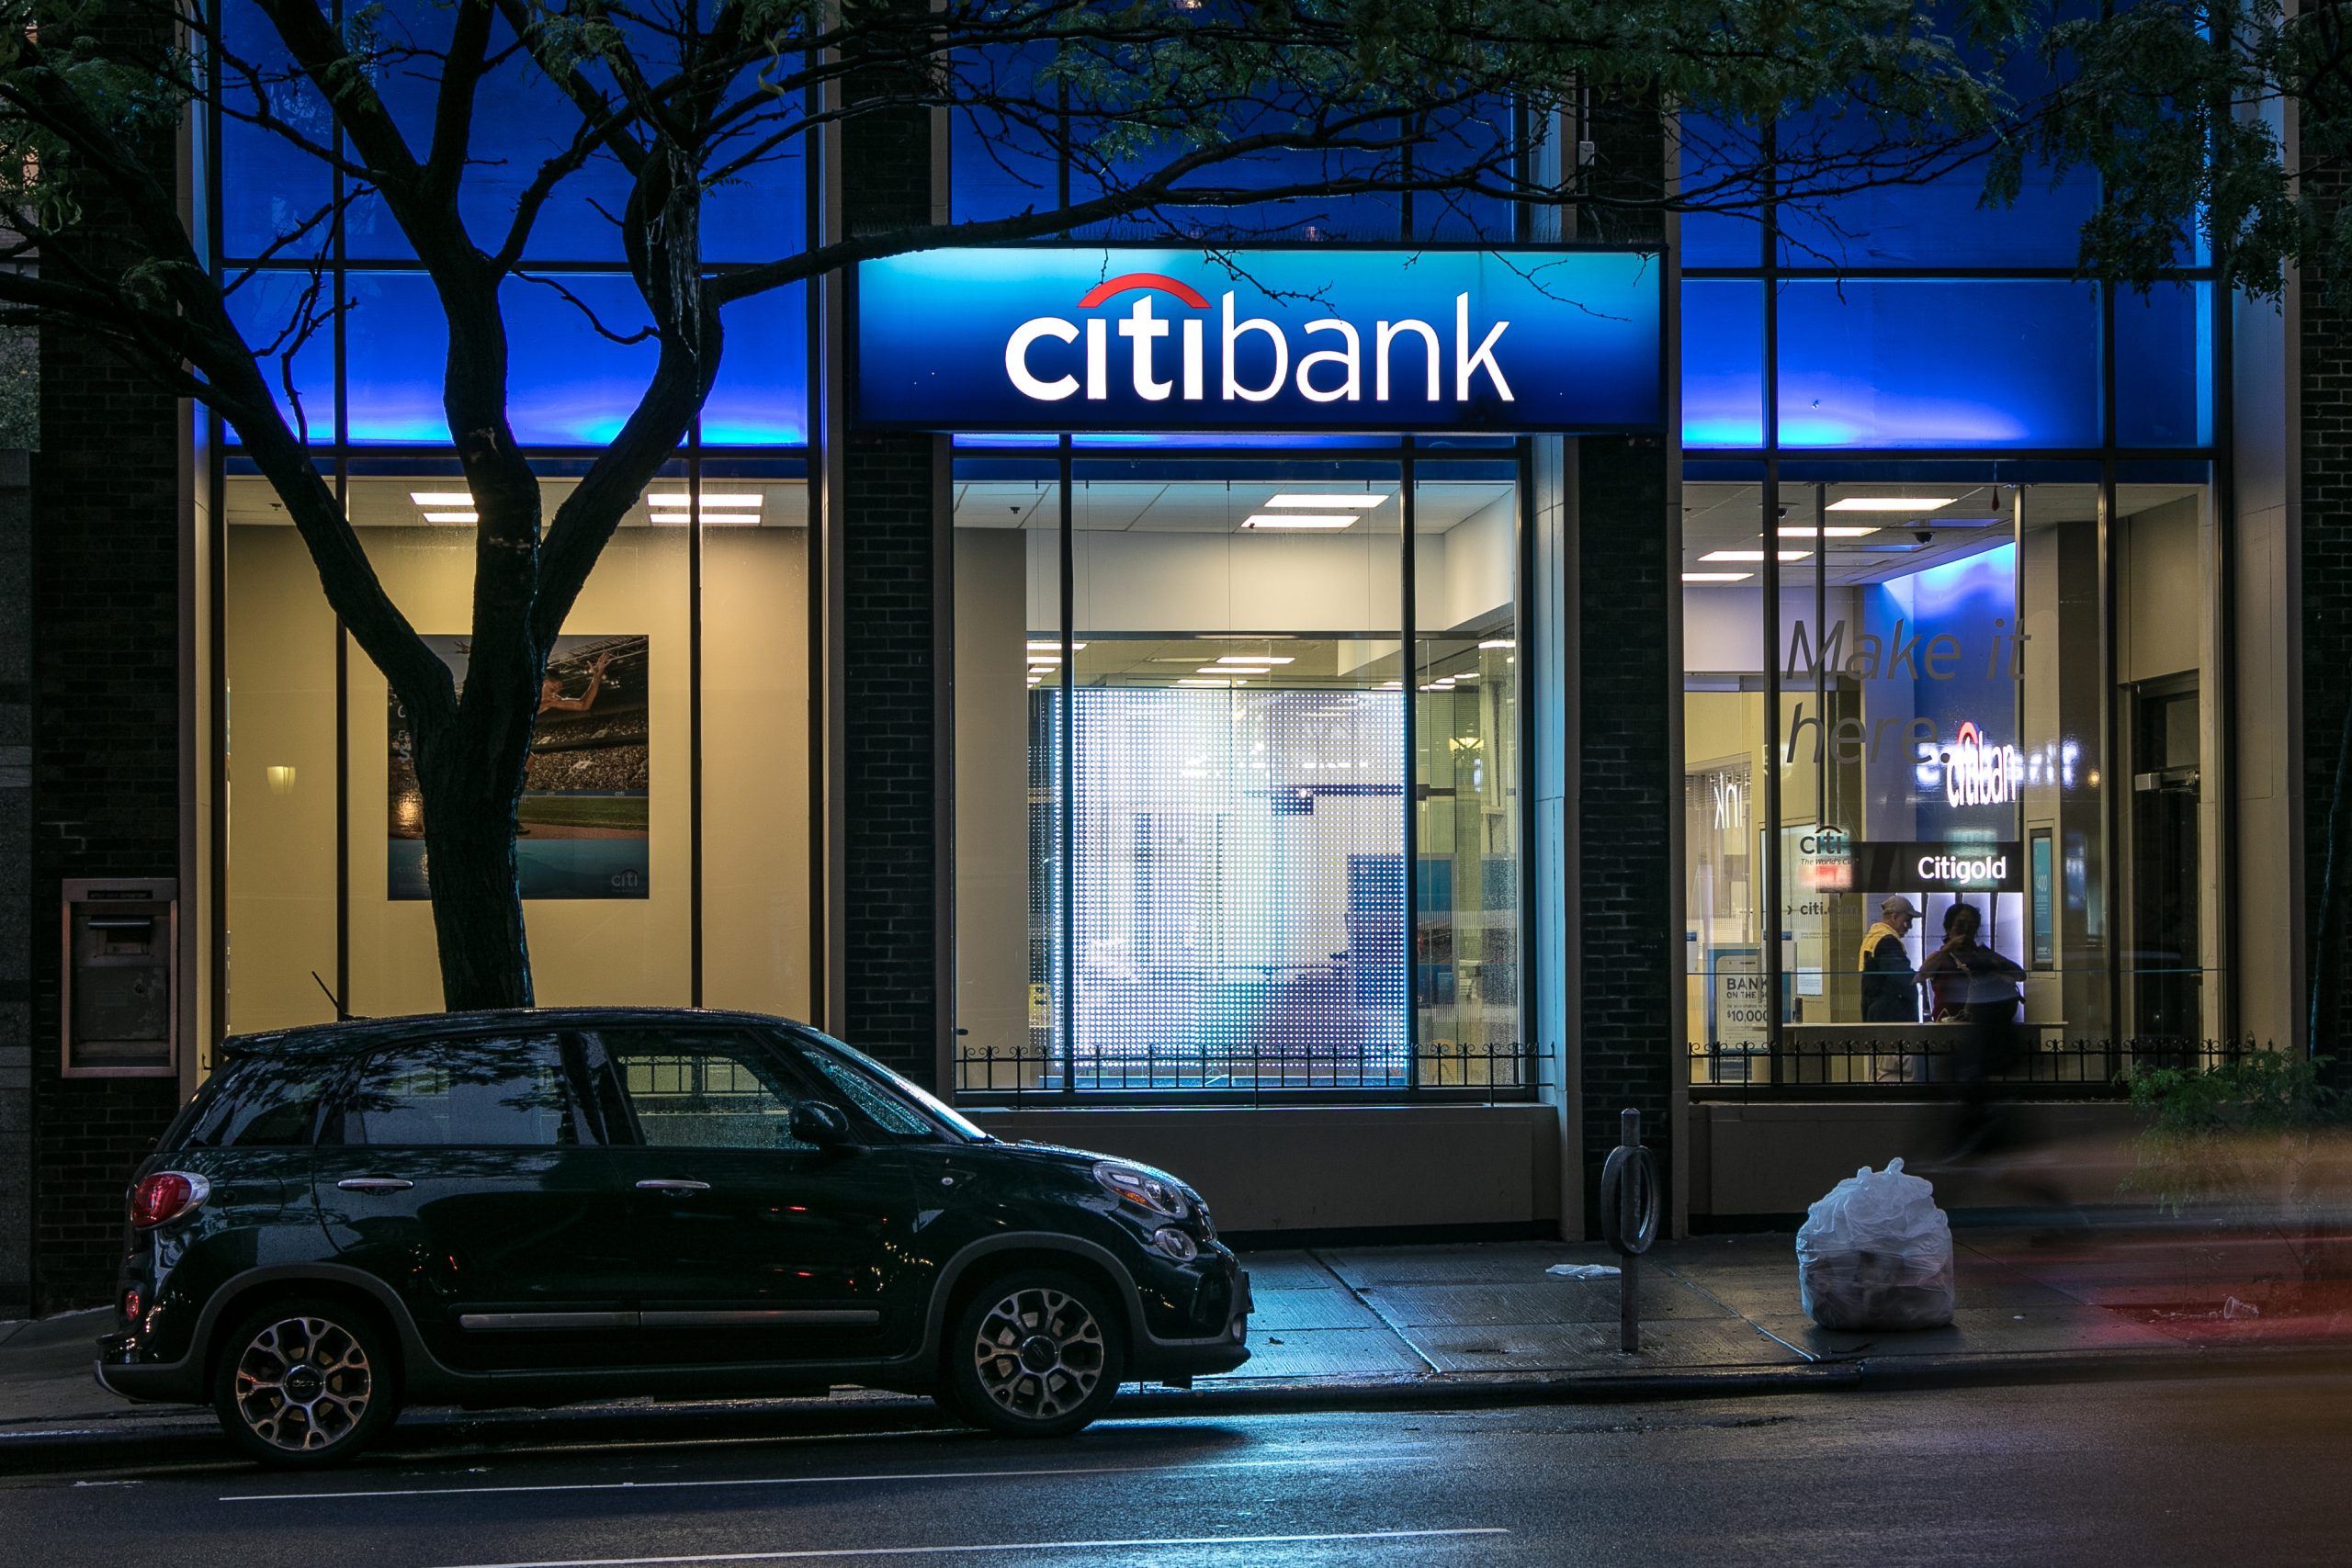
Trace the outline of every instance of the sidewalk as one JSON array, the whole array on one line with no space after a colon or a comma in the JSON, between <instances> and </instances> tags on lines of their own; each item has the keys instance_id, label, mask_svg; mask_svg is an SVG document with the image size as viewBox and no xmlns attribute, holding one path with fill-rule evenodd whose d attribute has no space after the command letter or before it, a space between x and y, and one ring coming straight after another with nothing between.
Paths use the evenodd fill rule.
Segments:
<instances>
[{"instance_id":1,"label":"sidewalk","mask_svg":"<svg viewBox=\"0 0 2352 1568\"><path fill-rule=\"evenodd\" d=\"M1641 1351L1619 1351L1619 1280L1550 1277L1553 1263L1614 1263L1599 1244L1535 1243L1260 1251L1247 1257L1255 1300L1250 1363L1184 1393L1154 1390L1124 1396L1122 1414L1494 1403L1527 1398L1676 1396L1901 1383L2184 1372L2271 1362L2290 1348L2352 1358L2352 1308L2309 1307L2310 1291L2279 1292L2284 1257L2260 1240L2217 1251L2211 1239L2141 1230L2049 1232L1966 1228L1956 1231L1959 1309L1951 1327L1907 1334L1843 1335L1815 1327L1800 1311L1792 1237L1782 1233L1664 1242L1640 1264ZM0 1461L43 1448L97 1450L133 1441L146 1450L212 1442L209 1413L183 1407L130 1405L99 1391L90 1376L91 1342L107 1323L103 1310L0 1326ZM905 1423L929 1405L891 1395L844 1394L829 1401L752 1401L658 1406L649 1400L490 1416L417 1410L402 1427L449 1428L469 1441L541 1440L557 1433L642 1434L653 1408L727 1422ZM2268 1315L2251 1314L2241 1296L2271 1302Z\"/></svg>"}]
</instances>

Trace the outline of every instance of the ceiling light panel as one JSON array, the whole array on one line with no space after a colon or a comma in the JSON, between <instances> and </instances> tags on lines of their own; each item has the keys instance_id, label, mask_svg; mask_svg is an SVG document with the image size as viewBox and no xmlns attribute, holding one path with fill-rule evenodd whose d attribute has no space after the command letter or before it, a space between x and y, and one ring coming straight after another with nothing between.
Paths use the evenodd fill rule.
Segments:
<instances>
[{"instance_id":1,"label":"ceiling light panel","mask_svg":"<svg viewBox=\"0 0 2352 1568\"><path fill-rule=\"evenodd\" d=\"M1951 504L1955 497L1845 497L1830 503L1826 509L1832 512L1921 513Z\"/></svg>"},{"instance_id":2,"label":"ceiling light panel","mask_svg":"<svg viewBox=\"0 0 2352 1568\"><path fill-rule=\"evenodd\" d=\"M1268 530L1337 530L1350 527L1360 519L1354 514L1293 513L1261 513L1250 515L1240 525L1247 529Z\"/></svg>"},{"instance_id":3,"label":"ceiling light panel","mask_svg":"<svg viewBox=\"0 0 2352 1568\"><path fill-rule=\"evenodd\" d=\"M1301 510L1374 509L1391 498L1387 493L1356 492L1322 493L1283 492L1270 498L1264 504L1267 508Z\"/></svg>"}]
</instances>

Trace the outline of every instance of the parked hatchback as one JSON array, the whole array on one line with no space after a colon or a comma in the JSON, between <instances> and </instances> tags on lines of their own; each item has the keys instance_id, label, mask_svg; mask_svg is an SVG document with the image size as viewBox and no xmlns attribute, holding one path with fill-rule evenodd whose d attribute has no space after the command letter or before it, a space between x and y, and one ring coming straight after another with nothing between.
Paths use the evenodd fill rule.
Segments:
<instances>
[{"instance_id":1,"label":"parked hatchback","mask_svg":"<svg viewBox=\"0 0 2352 1568\"><path fill-rule=\"evenodd\" d=\"M725 1397L821 1392L839 1382L930 1393L967 1419L1010 1435L1060 1436L1099 1417L1125 1380L1185 1384L1245 1361L1249 1286L1196 1192L1164 1171L1079 1151L996 1140L898 1074L814 1030L754 1014L615 1009L439 1015L311 1027L227 1042L216 1070L133 1179L116 1333L100 1341L97 1381L129 1399L211 1404L230 1438L256 1460L287 1466L334 1464L361 1450L406 1402L501 1407L626 1395Z\"/></svg>"}]
</instances>

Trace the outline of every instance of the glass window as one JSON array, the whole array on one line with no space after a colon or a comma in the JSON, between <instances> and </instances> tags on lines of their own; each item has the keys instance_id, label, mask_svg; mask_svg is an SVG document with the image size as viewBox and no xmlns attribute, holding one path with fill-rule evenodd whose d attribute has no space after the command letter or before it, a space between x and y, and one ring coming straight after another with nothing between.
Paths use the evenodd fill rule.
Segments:
<instances>
[{"instance_id":1,"label":"glass window","mask_svg":"<svg viewBox=\"0 0 2352 1568\"><path fill-rule=\"evenodd\" d=\"M786 1077L775 1053L749 1035L732 1032L606 1029L598 1036L626 1090L643 1142L647 1146L804 1151L813 1146L794 1138L789 1124L793 1109L804 1097Z\"/></svg>"},{"instance_id":2,"label":"glass window","mask_svg":"<svg viewBox=\"0 0 2352 1568\"><path fill-rule=\"evenodd\" d=\"M232 472L223 492L223 570L220 590L224 644L222 740L227 753L227 920L232 938L224 1028L243 1032L333 1020L334 1008L312 976L336 980L338 913L335 861L338 816L335 648L339 631L307 548L266 480Z\"/></svg>"},{"instance_id":3,"label":"glass window","mask_svg":"<svg viewBox=\"0 0 2352 1568\"><path fill-rule=\"evenodd\" d=\"M1520 784L1518 602L1521 494L1515 462L1421 463L1417 467L1414 497L1414 777L1412 789L1415 863L1414 998L1419 1081L1425 1085L1518 1083L1521 1066L1521 951L1522 801Z\"/></svg>"},{"instance_id":4,"label":"glass window","mask_svg":"<svg viewBox=\"0 0 2352 1568\"><path fill-rule=\"evenodd\" d=\"M518 814L516 853L537 998L544 1003L687 1004L693 999L691 724L687 649L692 635L683 465L674 465L626 515L605 547L551 651ZM423 799L411 758L407 727L379 671L354 646L345 665L350 1007L373 1015L437 1009L440 998ZM350 479L350 513L378 578L462 687L469 664L476 535L462 478L381 458ZM756 927L729 933L729 958L750 964L775 957L766 908L754 901L728 908ZM577 480L551 476L542 480L542 515L553 516ZM765 486L743 486L763 504L736 510L766 519ZM782 487L774 509L787 515L799 492ZM760 982L746 987L785 1000L792 993ZM787 875L775 859L746 857Z\"/></svg>"},{"instance_id":5,"label":"glass window","mask_svg":"<svg viewBox=\"0 0 2352 1568\"><path fill-rule=\"evenodd\" d=\"M2208 445L2213 438L2211 284L2161 285L2143 295L2129 290L2120 292L2114 305L2116 442L2122 446L2177 447Z\"/></svg>"},{"instance_id":6,"label":"glass window","mask_svg":"<svg viewBox=\"0 0 2352 1568\"><path fill-rule=\"evenodd\" d=\"M340 1141L345 1145L383 1146L552 1146L589 1143L566 1081L560 1042L552 1035L470 1038L404 1046L372 1054L360 1064L340 1105Z\"/></svg>"},{"instance_id":7,"label":"glass window","mask_svg":"<svg viewBox=\"0 0 2352 1568\"><path fill-rule=\"evenodd\" d=\"M888 1133L905 1137L935 1137L937 1133L924 1118L888 1094L877 1084L838 1057L821 1050L807 1052L804 1058L825 1078L828 1088Z\"/></svg>"},{"instance_id":8,"label":"glass window","mask_svg":"<svg viewBox=\"0 0 2352 1568\"><path fill-rule=\"evenodd\" d=\"M601 446L615 435L643 397L658 353L650 341L625 341L650 327L644 301L628 277L582 274L560 278L509 279L500 293L512 352L506 412L516 441L532 446ZM345 332L351 441L359 445L446 445L448 441L444 399L447 324L430 281L420 274L354 273L347 287L353 304Z\"/></svg>"},{"instance_id":9,"label":"glass window","mask_svg":"<svg viewBox=\"0 0 2352 1568\"><path fill-rule=\"evenodd\" d=\"M327 254L331 247L331 228L324 220L333 204L334 173L326 161L304 150L294 138L319 147L332 147L334 131L325 103L295 64L262 10L250 0L223 0L220 12L224 53L218 66L223 112L220 162L226 199L221 213L225 254L232 259L254 257L299 233L303 236L277 254L296 259ZM293 138L253 123L265 116L287 127Z\"/></svg>"},{"instance_id":10,"label":"glass window","mask_svg":"<svg viewBox=\"0 0 2352 1568\"><path fill-rule=\"evenodd\" d=\"M1946 936L1978 952L2015 994L2018 1050L2003 1072L2040 1083L2106 1084L2132 1059L2215 1033L2211 807L2199 787L2214 728L2201 694L2210 494L2199 485L2125 483L2106 504L2091 478L2015 484L1973 470L1909 470L1889 482L1850 477L1781 487L1768 529L1781 558L1781 601L1763 644L1764 494L1754 484L1685 483L1685 888L1693 1082L1898 1086L1950 1082L1963 997L1952 987ZM2110 562L2115 624L2103 616L2102 551ZM1762 854L1772 858L1780 907L1770 919ZM1758 824L1771 785L1781 808L1770 839ZM1763 690L1775 678L1781 696L1769 730Z\"/></svg>"},{"instance_id":11,"label":"glass window","mask_svg":"<svg viewBox=\"0 0 2352 1568\"><path fill-rule=\"evenodd\" d=\"M806 289L793 285L729 304L721 311L724 341L718 375L701 412L702 441L708 446L799 446L808 443L808 326Z\"/></svg>"},{"instance_id":12,"label":"glass window","mask_svg":"<svg viewBox=\"0 0 2352 1568\"><path fill-rule=\"evenodd\" d=\"M1690 447L1754 447L1763 446L1764 285L1759 282L1690 279L1681 284L1681 412L1684 445Z\"/></svg>"},{"instance_id":13,"label":"glass window","mask_svg":"<svg viewBox=\"0 0 2352 1568\"><path fill-rule=\"evenodd\" d=\"M1396 458L1077 457L1071 460L1066 542L1057 461L968 457L956 463L959 1083L967 1091L1487 1087L1521 1084L1518 457L1423 458L1409 497ZM1408 507L1413 516L1417 638L1408 660L1403 560ZM990 698L989 670L1013 680L1015 635L1027 672ZM1059 631L1064 544L1072 610L1068 637ZM1004 827L1025 809L1028 834L1013 840Z\"/></svg>"},{"instance_id":14,"label":"glass window","mask_svg":"<svg viewBox=\"0 0 2352 1568\"><path fill-rule=\"evenodd\" d=\"M320 1098L328 1080L342 1069L343 1058L311 1055L235 1057L215 1076L179 1145L189 1148L307 1145L311 1142Z\"/></svg>"},{"instance_id":15,"label":"glass window","mask_svg":"<svg viewBox=\"0 0 2352 1568\"><path fill-rule=\"evenodd\" d=\"M1686 111L1673 122L1680 167L1679 187L1686 200L1702 209L1679 217L1681 254L1684 266L1757 268L1763 263L1764 233L1754 172L1762 166L1758 138L1753 125L1733 125Z\"/></svg>"},{"instance_id":16,"label":"glass window","mask_svg":"<svg viewBox=\"0 0 2352 1568\"><path fill-rule=\"evenodd\" d=\"M268 270L254 272L237 282L225 299L232 321L254 355L288 427L311 445L330 445L336 439L332 279L321 280L303 271Z\"/></svg>"},{"instance_id":17,"label":"glass window","mask_svg":"<svg viewBox=\"0 0 2352 1568\"><path fill-rule=\"evenodd\" d=\"M2089 286L2053 281L1855 280L1782 283L1779 307L1780 436L1783 446L1798 447L1931 448L2088 447L2101 441L2098 297Z\"/></svg>"}]
</instances>

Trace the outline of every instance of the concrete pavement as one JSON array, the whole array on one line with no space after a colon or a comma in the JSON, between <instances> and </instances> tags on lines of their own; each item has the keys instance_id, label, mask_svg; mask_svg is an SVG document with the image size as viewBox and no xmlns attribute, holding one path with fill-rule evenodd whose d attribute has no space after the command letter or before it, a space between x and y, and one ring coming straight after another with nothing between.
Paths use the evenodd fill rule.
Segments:
<instances>
[{"instance_id":1,"label":"concrete pavement","mask_svg":"<svg viewBox=\"0 0 2352 1568\"><path fill-rule=\"evenodd\" d=\"M2352 1310L2335 1310L2328 1289L2295 1283L2295 1257L2273 1237L2237 1238L2146 1226L2044 1231L1966 1226L1955 1232L1959 1310L1951 1327L1906 1334L1838 1335L1812 1325L1800 1308L1792 1236L1785 1234L1694 1238L1663 1244L1641 1263L1642 1349L1630 1357L1618 1349L1619 1282L1552 1277L1550 1265L1615 1262L1598 1244L1533 1243L1256 1251L1246 1256L1256 1299L1250 1364L1187 1393L1131 1392L1117 1409L1134 1415L1236 1408L1299 1409L1496 1403L1535 1396L1702 1394L1904 1381L2011 1381L2125 1371L2165 1372L2352 1341ZM46 1447L212 1439L209 1413L179 1407L128 1405L99 1390L89 1376L90 1345L107 1315L96 1311L0 1326L0 1459ZM663 1405L648 1400L490 1416L417 1410L403 1426L445 1427L489 1442L557 1424L569 1430L639 1428L658 1409L707 1427L786 1414L820 1422L928 1418L928 1405L892 1395L842 1393L832 1399Z\"/></svg>"}]
</instances>

